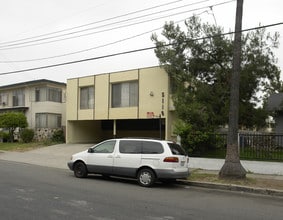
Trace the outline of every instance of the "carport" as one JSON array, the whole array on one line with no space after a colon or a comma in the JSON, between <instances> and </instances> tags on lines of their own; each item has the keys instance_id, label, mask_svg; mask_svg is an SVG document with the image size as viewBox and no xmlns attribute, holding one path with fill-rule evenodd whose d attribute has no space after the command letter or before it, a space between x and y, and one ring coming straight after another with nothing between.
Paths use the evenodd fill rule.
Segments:
<instances>
[{"instance_id":1,"label":"carport","mask_svg":"<svg viewBox=\"0 0 283 220\"><path fill-rule=\"evenodd\" d=\"M103 140L111 138L130 137L145 137L158 138L165 139L165 119L156 118L154 119L133 119L111 120L85 120L67 121L67 134L69 143L96 143Z\"/></svg>"}]
</instances>

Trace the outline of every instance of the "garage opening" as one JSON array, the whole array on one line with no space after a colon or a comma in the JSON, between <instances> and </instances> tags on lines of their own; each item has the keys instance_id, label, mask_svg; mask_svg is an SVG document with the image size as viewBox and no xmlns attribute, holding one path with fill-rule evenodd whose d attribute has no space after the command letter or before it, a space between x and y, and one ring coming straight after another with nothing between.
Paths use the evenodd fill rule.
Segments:
<instances>
[{"instance_id":1,"label":"garage opening","mask_svg":"<svg viewBox=\"0 0 283 220\"><path fill-rule=\"evenodd\" d=\"M165 137L165 119L159 118L157 119L131 119L115 120L117 121L111 120L102 120L101 123L101 127L103 131L114 131L113 136L117 138L124 137L142 137L157 138L164 139Z\"/></svg>"}]
</instances>

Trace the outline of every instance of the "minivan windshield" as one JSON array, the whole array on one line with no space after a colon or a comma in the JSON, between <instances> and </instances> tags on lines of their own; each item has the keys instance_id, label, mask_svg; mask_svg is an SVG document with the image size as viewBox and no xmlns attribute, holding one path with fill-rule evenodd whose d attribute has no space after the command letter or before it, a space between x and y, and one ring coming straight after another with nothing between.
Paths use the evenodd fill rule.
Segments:
<instances>
[{"instance_id":1,"label":"minivan windshield","mask_svg":"<svg viewBox=\"0 0 283 220\"><path fill-rule=\"evenodd\" d=\"M173 155L187 155L185 151L180 145L173 143L168 143L169 146Z\"/></svg>"}]
</instances>

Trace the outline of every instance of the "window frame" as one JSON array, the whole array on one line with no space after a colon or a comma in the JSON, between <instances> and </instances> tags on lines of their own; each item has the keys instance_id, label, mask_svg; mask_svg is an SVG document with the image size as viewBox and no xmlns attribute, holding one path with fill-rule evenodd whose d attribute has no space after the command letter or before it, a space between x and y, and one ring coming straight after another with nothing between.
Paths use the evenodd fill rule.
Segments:
<instances>
[{"instance_id":1,"label":"window frame","mask_svg":"<svg viewBox=\"0 0 283 220\"><path fill-rule=\"evenodd\" d=\"M136 140L120 140L119 143L119 152L122 154L141 154L142 152L142 141ZM133 148L132 146L135 144L135 145ZM130 146L132 147L129 147ZM129 150L130 149L132 150Z\"/></svg>"},{"instance_id":2,"label":"window frame","mask_svg":"<svg viewBox=\"0 0 283 220\"><path fill-rule=\"evenodd\" d=\"M0 94L0 105L4 105L7 106L8 105L9 95L8 93L3 92L1 93Z\"/></svg>"},{"instance_id":3,"label":"window frame","mask_svg":"<svg viewBox=\"0 0 283 220\"><path fill-rule=\"evenodd\" d=\"M44 113L36 113L35 116L35 127L38 128L52 128L50 129L61 128L62 126L62 114L52 113L46 113L42 112ZM58 117L54 119L56 120L56 126L51 126L50 124L52 119L49 118L53 116ZM41 125L41 122L37 122L40 120L45 120L44 125ZM44 116L46 118L41 119L40 116Z\"/></svg>"},{"instance_id":4,"label":"window frame","mask_svg":"<svg viewBox=\"0 0 283 220\"><path fill-rule=\"evenodd\" d=\"M163 145L159 142L153 141L143 141L142 146L142 154L160 154L164 153L164 149ZM153 148L157 146L157 144L159 148L157 151L157 148L153 149L151 150L153 151L151 151L146 150L145 152L145 147L149 147L144 145L147 145L145 144L152 145L153 145Z\"/></svg>"},{"instance_id":5,"label":"window frame","mask_svg":"<svg viewBox=\"0 0 283 220\"><path fill-rule=\"evenodd\" d=\"M110 140L112 141L107 141L95 146L92 150L91 153L99 153L97 154L104 153L113 153L115 148L116 142L115 140ZM99 147L100 149L101 147L105 147L101 150L105 150L109 149L111 150L106 152L104 151L98 151ZM111 143L111 147L110 145Z\"/></svg>"},{"instance_id":6,"label":"window frame","mask_svg":"<svg viewBox=\"0 0 283 220\"><path fill-rule=\"evenodd\" d=\"M57 88L48 86L45 86L41 87L36 87L35 90L35 102L43 102L47 101L54 102L62 103L62 90L61 88Z\"/></svg>"},{"instance_id":7,"label":"window frame","mask_svg":"<svg viewBox=\"0 0 283 220\"><path fill-rule=\"evenodd\" d=\"M178 144L174 143L168 143L169 148L173 155L178 155L187 156L187 154L185 150Z\"/></svg>"},{"instance_id":8,"label":"window frame","mask_svg":"<svg viewBox=\"0 0 283 220\"><path fill-rule=\"evenodd\" d=\"M164 153L164 149L163 145L159 142L153 141L133 140L120 140L119 143L119 152L122 154L160 154ZM145 147L148 147L150 145L160 146L158 150L154 149L152 151L146 150L145 151ZM148 146L146 146L147 144ZM157 151L154 151L155 150Z\"/></svg>"},{"instance_id":9,"label":"window frame","mask_svg":"<svg viewBox=\"0 0 283 220\"><path fill-rule=\"evenodd\" d=\"M79 94L80 92L80 99L79 106L81 110L90 109L94 109L95 105L95 89L93 85L91 86L86 86L80 87ZM82 95L86 95L88 97L83 97Z\"/></svg>"},{"instance_id":10,"label":"window frame","mask_svg":"<svg viewBox=\"0 0 283 220\"><path fill-rule=\"evenodd\" d=\"M132 81L128 81L111 83L111 108L116 108L133 107L137 107L139 103L139 81L137 80L130 80Z\"/></svg>"},{"instance_id":11,"label":"window frame","mask_svg":"<svg viewBox=\"0 0 283 220\"><path fill-rule=\"evenodd\" d=\"M13 105L14 107L19 106L25 106L25 93L24 89L17 89L13 91L13 98L12 96Z\"/></svg>"}]
</instances>

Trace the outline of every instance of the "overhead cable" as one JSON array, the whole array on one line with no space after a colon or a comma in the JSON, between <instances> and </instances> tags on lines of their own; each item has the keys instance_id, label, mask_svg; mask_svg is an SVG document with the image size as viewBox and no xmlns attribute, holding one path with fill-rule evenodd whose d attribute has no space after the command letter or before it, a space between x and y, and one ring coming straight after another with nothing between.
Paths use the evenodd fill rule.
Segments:
<instances>
[{"instance_id":1,"label":"overhead cable","mask_svg":"<svg viewBox=\"0 0 283 220\"><path fill-rule=\"evenodd\" d=\"M0 50L8 50L13 49L26 47L39 45L61 41L71 39L82 37L95 34L109 31L113 31L113 30L127 27L152 21L162 19L168 17L182 14L190 12L199 10L204 9L208 7L213 7L211 6L203 6L205 7L201 7L193 9L180 12L164 16L156 18L152 18L147 20L142 21L131 24L128 24L112 28L102 30L94 32L84 34L71 37L44 42L26 45L20 46L11 47L5 46L1 47L0 45ZM236 0L232 0L232 1L223 2L218 4L213 5L213 6L217 6L235 1ZM28 61L34 61L38 59L31 59L29 60L25 60ZM12 61L1 61L6 63L10 62L14 62ZM37 60L47 59L49 58L40 58ZM26 62L24 61L13 61L16 62ZM89 50L91 49L86 49Z\"/></svg>"},{"instance_id":2,"label":"overhead cable","mask_svg":"<svg viewBox=\"0 0 283 220\"><path fill-rule=\"evenodd\" d=\"M183 0L178 0L176 1L170 2L165 4L152 7L140 10L117 16L93 22L77 26L69 28L68 28L61 30L48 33L35 36L21 39L11 41L1 42L0 41L0 45L3 44L13 43L16 42L20 41L29 40L35 38L37 38L63 32L76 29L79 28L92 25L94 24L101 23L103 22L112 20L123 17L137 13L149 10L156 8L161 7L172 4L182 1Z\"/></svg>"},{"instance_id":3,"label":"overhead cable","mask_svg":"<svg viewBox=\"0 0 283 220\"><path fill-rule=\"evenodd\" d=\"M101 59L117 56L122 55L133 53L140 52L148 50L156 49L157 47L155 46L151 46L153 47L150 47L138 49L127 51L117 53L106 55L95 57L84 59L66 62L55 64L48 65L39 67L35 67L21 70L6 72L4 72L0 73L0 75L8 75L18 73L31 71L44 69L62 66L79 63L91 61ZM264 28L268 28L274 26L282 25L283 23L283 22L279 22L281 23L278 23L262 26L246 29L245 29L240 32L245 32ZM225 33L212 36L203 37L194 39L191 39L187 42L191 41L195 41L212 38L222 36L233 34L237 33L235 32L229 32ZM164 47L175 45L172 43L170 44L168 44L161 46Z\"/></svg>"},{"instance_id":4,"label":"overhead cable","mask_svg":"<svg viewBox=\"0 0 283 220\"><path fill-rule=\"evenodd\" d=\"M156 12L131 18L126 19L119 21L113 22L108 24L104 24L99 26L89 28L61 34L53 36L47 37L45 37L52 34L50 32L50 34L41 35L24 39L29 41L20 42L18 41L23 41L23 38L22 40L10 41L7 45L7 42L0 43L0 49L3 50L19 48L18 45L28 44L28 45L21 46L24 47L31 46L60 41L85 36L99 33L125 27L131 26L136 24L136 23L128 25L124 25L114 28L113 27L108 29L85 34L56 40L45 42L44 41L51 39L62 37L70 35L74 35L83 32L90 31L96 29L103 28L109 26L115 25L126 22L158 14L166 12L171 11L193 5L202 3L207 1L209 0L203 0L198 2L192 3L185 5ZM83 26L88 26L92 24L100 23L104 21L112 20L111 17L110 19L106 19L101 21L95 22L89 24L78 26L73 28L67 29L61 31L53 32L52 33L58 33L65 32L65 30L71 30L76 29ZM158 20L156 19L150 19L143 22L138 22L137 24L148 22L154 20ZM34 44L30 44L35 42L42 42L40 43ZM35 39L33 38L38 38L39 36L44 38ZM125 15L121 16L118 16L114 18L120 17L124 17ZM165 17L161 17L160 19L161 19ZM143 11L145 10L141 10L139 11ZM130 13L128 14L132 14L134 13Z\"/></svg>"},{"instance_id":5,"label":"overhead cable","mask_svg":"<svg viewBox=\"0 0 283 220\"><path fill-rule=\"evenodd\" d=\"M0 63L17 63L30 62L39 61L57 58L67 56L81 53L97 49L112 45L119 43L136 38L153 32L158 30L163 29L163 26L158 28L152 29L148 31L134 35L112 42L97 46L81 50L63 54L51 56L47 57L30 59L22 60L15 60L1 61L0 59ZM177 24L184 21L184 20L188 19L188 18L177 21L174 21L174 24ZM197 15L203 14L204 13L208 11L205 11L198 14Z\"/></svg>"}]
</instances>

